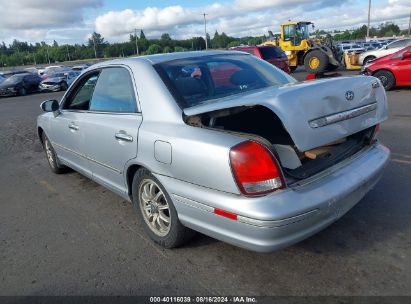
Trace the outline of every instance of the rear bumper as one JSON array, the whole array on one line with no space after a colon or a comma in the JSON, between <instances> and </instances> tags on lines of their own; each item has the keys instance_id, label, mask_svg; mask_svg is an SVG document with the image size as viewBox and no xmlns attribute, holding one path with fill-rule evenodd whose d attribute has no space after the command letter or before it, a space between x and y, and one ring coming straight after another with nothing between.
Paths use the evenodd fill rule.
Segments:
<instances>
[{"instance_id":1,"label":"rear bumper","mask_svg":"<svg viewBox=\"0 0 411 304\"><path fill-rule=\"evenodd\" d=\"M302 240L316 233L337 220L352 208L380 179L383 169L389 160L389 150L381 145L377 144L362 151L354 156L306 181L302 184L261 197L253 198L230 194L209 189L162 176L157 176L169 192L179 215L180 221L186 226L212 237L234 245L255 251L268 252L286 247ZM238 215L238 220L233 220L214 214L214 207L229 211Z\"/></svg>"}]
</instances>

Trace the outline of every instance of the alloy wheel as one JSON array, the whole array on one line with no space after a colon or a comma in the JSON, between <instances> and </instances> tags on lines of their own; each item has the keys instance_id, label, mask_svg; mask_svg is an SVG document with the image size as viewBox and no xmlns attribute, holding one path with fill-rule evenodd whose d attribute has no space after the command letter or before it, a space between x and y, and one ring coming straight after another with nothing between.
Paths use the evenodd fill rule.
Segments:
<instances>
[{"instance_id":1,"label":"alloy wheel","mask_svg":"<svg viewBox=\"0 0 411 304\"><path fill-rule=\"evenodd\" d=\"M170 231L171 223L170 208L165 195L157 183L150 179L144 179L141 183L139 189L139 196L140 208L143 215L144 220L150 229L157 235L162 237L167 235Z\"/></svg>"}]
</instances>

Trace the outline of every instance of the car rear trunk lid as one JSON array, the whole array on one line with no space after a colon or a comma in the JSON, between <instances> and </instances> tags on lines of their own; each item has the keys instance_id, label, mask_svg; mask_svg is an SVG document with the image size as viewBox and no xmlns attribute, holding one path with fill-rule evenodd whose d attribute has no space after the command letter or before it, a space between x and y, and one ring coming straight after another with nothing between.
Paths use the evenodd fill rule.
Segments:
<instances>
[{"instance_id":1,"label":"car rear trunk lid","mask_svg":"<svg viewBox=\"0 0 411 304\"><path fill-rule=\"evenodd\" d=\"M380 83L376 78L367 76L356 76L354 77L342 77L289 84L277 87L272 87L215 100L189 108L184 109L184 115L191 116L241 106L252 106L259 105L267 107L275 113L281 121L289 134L298 150L304 151L325 145L331 142L348 136L373 126L387 119L387 107L386 94Z\"/></svg>"}]
</instances>

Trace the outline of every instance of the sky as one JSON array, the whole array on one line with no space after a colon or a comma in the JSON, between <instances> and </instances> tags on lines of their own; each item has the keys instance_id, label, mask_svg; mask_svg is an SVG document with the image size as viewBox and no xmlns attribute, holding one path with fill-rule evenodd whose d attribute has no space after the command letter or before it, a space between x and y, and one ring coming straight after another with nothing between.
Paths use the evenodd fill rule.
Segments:
<instances>
[{"instance_id":1,"label":"sky","mask_svg":"<svg viewBox=\"0 0 411 304\"><path fill-rule=\"evenodd\" d=\"M181 39L204 35L203 13L207 13L207 32L213 37L215 31L222 32L235 37L264 35L270 30L277 33L280 23L289 20L302 20L314 22L317 29L352 29L367 23L368 0L205 0L0 0L1 13L0 24L0 40L9 43L14 39L32 42L45 41L50 44L55 40L60 44L85 43L93 31L100 33L109 42L125 41L134 29L143 29L147 38L157 38L163 33L168 32L173 38ZM411 7L411 0L372 0L371 20L374 26L384 22L395 22L403 29L407 28Z\"/></svg>"}]
</instances>

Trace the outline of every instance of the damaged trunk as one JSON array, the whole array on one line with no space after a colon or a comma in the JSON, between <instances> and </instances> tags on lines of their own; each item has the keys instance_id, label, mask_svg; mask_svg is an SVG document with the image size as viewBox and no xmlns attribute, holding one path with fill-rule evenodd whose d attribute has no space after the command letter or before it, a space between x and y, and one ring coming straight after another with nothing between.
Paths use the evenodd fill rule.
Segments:
<instances>
[{"instance_id":1,"label":"damaged trunk","mask_svg":"<svg viewBox=\"0 0 411 304\"><path fill-rule=\"evenodd\" d=\"M366 146L372 143L376 128L375 126L369 128L318 147L304 151L300 151L294 143L291 137L284 127L280 119L270 110L262 106L243 107L245 106L227 109L191 116L186 118L186 123L192 126L215 129L244 137L261 143L268 147L277 158L280 163L288 183L307 178L326 169L351 156Z\"/></svg>"},{"instance_id":2,"label":"damaged trunk","mask_svg":"<svg viewBox=\"0 0 411 304\"><path fill-rule=\"evenodd\" d=\"M387 109L386 94L379 81L372 77L356 76L358 77L344 77L292 84L276 87L267 88L256 92L232 96L207 103L184 109L186 123L195 126L216 129L226 132L234 132L238 135L261 142L271 149L279 160L286 176L291 181L307 178L349 157L371 143L375 134L376 126L387 118Z\"/></svg>"}]
</instances>

